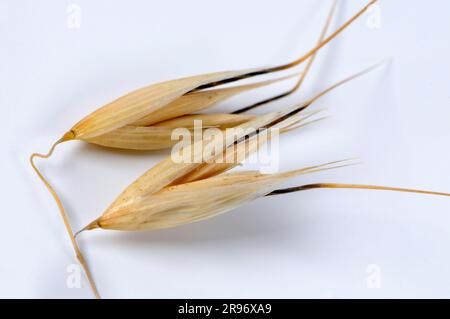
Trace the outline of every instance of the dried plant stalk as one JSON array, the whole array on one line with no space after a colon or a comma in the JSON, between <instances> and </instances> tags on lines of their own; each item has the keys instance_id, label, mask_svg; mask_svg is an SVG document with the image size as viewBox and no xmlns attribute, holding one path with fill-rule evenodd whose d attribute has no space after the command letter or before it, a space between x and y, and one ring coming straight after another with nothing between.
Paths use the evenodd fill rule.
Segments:
<instances>
[{"instance_id":1,"label":"dried plant stalk","mask_svg":"<svg viewBox=\"0 0 450 319\"><path fill-rule=\"evenodd\" d=\"M46 187L50 192L54 198L57 204L61 217L63 220L66 230L68 234L76 255L77 259L82 267L85 273L94 296L98 299L100 298L100 295L94 281L86 261L79 247L74 235L69 219L61 202L57 194L51 185L47 181L34 164L32 155L30 162L33 168L43 182ZM47 154L43 155L39 154L35 154L34 157L46 158L50 157L52 154L56 145L56 143L50 150Z\"/></svg>"}]
</instances>

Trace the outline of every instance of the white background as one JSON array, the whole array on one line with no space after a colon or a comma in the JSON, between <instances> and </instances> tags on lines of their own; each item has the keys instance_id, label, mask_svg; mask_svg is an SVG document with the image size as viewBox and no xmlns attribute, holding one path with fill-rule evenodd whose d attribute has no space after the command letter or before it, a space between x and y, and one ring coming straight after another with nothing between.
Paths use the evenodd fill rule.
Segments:
<instances>
[{"instance_id":1,"label":"white background","mask_svg":"<svg viewBox=\"0 0 450 319\"><path fill-rule=\"evenodd\" d=\"M68 28L68 1L4 1L0 5L0 63L2 198L0 245L0 297L88 298L92 296L85 283L82 289L67 289L68 267L76 262L54 201L28 165L28 155L34 151L43 152L78 120L92 111L119 96L150 83L207 72L280 64L292 60L313 46L321 29L331 2L307 0L249 1L234 0L220 1L75 1L81 10L80 28ZM173 229L139 233L95 231L81 235L80 242L103 297L194 298L236 297L311 298L450 297L450 201L446 198L406 194L350 190L320 190L258 200L214 219ZM329 120L282 137L280 169L284 170L356 156L363 160L363 165L296 178L290 185L321 181L372 184L450 191L450 120L449 65L450 47L448 39L450 2L444 0L422 1L381 1L381 28L373 28L368 13L321 53L302 91L287 99L260 109L259 113L296 103L334 82L386 57L392 57L391 63L321 99L314 107L327 109ZM100 214L122 189L168 153L117 152L75 142L60 145L53 157L38 164L60 193L76 230ZM288 82L234 98L214 109L226 111L272 95L290 86ZM342 1L339 7L333 29L363 6L365 1ZM367 284L379 273L381 287L371 288Z\"/></svg>"}]
</instances>

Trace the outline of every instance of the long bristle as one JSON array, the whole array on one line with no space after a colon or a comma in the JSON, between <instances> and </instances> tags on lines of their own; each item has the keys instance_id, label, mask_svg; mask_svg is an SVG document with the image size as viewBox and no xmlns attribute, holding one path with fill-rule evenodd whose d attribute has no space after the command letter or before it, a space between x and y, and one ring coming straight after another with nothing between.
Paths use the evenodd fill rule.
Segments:
<instances>
[{"instance_id":1,"label":"long bristle","mask_svg":"<svg viewBox=\"0 0 450 319\"><path fill-rule=\"evenodd\" d=\"M231 113L234 114L238 114L243 113L264 105L286 97L291 95L300 89L314 62L317 56L318 52L317 50L309 59L307 64L305 68L301 74L300 74L299 78L293 87L287 91L272 97L255 103L246 107L241 108ZM334 0L328 15L324 26L322 30L317 44L320 44L324 39L326 35L337 7L337 0Z\"/></svg>"},{"instance_id":2,"label":"long bristle","mask_svg":"<svg viewBox=\"0 0 450 319\"><path fill-rule=\"evenodd\" d=\"M325 89L320 92L305 102L297 106L292 108L292 109L289 113L285 114L272 122L269 126L273 126L303 111L309 107L315 102L322 97L339 87L368 73L385 64L387 60L383 60L363 70L344 79L339 81Z\"/></svg>"},{"instance_id":3,"label":"long bristle","mask_svg":"<svg viewBox=\"0 0 450 319\"><path fill-rule=\"evenodd\" d=\"M297 66L301 64L307 60L331 41L335 38L355 21L365 12L367 11L370 6L377 2L377 0L372 0L365 6L330 35L308 52L296 60L289 63L274 67L256 71L248 73L231 78L226 79L202 85L194 89L193 91L201 90L237 81L257 76L275 72L281 71Z\"/></svg>"},{"instance_id":4,"label":"long bristle","mask_svg":"<svg viewBox=\"0 0 450 319\"><path fill-rule=\"evenodd\" d=\"M285 194L302 191L316 189L352 189L369 190L388 191L401 192L421 194L429 195L444 196L449 197L450 193L438 192L423 190L403 188L393 187L380 186L370 185L346 184L330 183L318 183L316 184L311 184L300 186L282 189L276 190L267 195L268 196Z\"/></svg>"}]
</instances>

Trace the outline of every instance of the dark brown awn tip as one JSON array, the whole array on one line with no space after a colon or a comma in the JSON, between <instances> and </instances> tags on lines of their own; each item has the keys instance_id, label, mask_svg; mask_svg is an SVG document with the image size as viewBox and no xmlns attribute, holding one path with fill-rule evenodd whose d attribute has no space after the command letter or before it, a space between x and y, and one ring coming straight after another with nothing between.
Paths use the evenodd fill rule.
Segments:
<instances>
[{"instance_id":1,"label":"dark brown awn tip","mask_svg":"<svg viewBox=\"0 0 450 319\"><path fill-rule=\"evenodd\" d=\"M300 88L309 72L317 56L318 51L312 55L303 71L298 80L292 88L287 91L280 94L264 100L257 102L246 107L241 108L231 113L232 114L238 114L243 113L264 105L275 101L283 98L289 96L294 93ZM331 24L333 17L337 7L337 0L334 0L328 15L327 19L320 36L317 45L320 45L323 41Z\"/></svg>"},{"instance_id":2,"label":"dark brown awn tip","mask_svg":"<svg viewBox=\"0 0 450 319\"><path fill-rule=\"evenodd\" d=\"M269 196L285 194L302 191L316 189L354 189L367 190L390 191L401 192L422 194L427 195L446 196L450 196L450 193L437 192L421 190L404 188L391 187L368 185L349 184L327 183L319 183L315 184L311 184L289 188L279 189L272 192L265 196Z\"/></svg>"},{"instance_id":3,"label":"dark brown awn tip","mask_svg":"<svg viewBox=\"0 0 450 319\"><path fill-rule=\"evenodd\" d=\"M30 163L36 173L42 181L53 197L59 209L60 214L62 218L73 247L77 258L85 273L92 291L98 300L100 296L90 271L85 260L83 256L76 240L68 217L63 206L61 201L58 196L56 192L53 188L37 168L34 163L34 157L42 158L46 158L50 157L53 153L57 145L63 142L68 141L74 139L75 135L72 131L69 131L52 146L47 154L41 154L35 153L30 156Z\"/></svg>"},{"instance_id":4,"label":"dark brown awn tip","mask_svg":"<svg viewBox=\"0 0 450 319\"><path fill-rule=\"evenodd\" d=\"M378 1L376 0L372 0L356 14L348 20L329 36L323 40L325 34L331 22L332 15L335 9L336 1L334 2L323 31L322 30L321 41L314 48L298 59L290 63L275 67L268 68L264 70L249 73L239 76L230 78L220 81L213 82L199 86L190 92L201 90L244 79L256 76L284 70L294 67L310 59L309 63L306 68L300 79L297 83L294 88L288 91L292 93L302 84L315 57L318 51L336 37L357 19L372 5ZM47 158L51 156L55 147L60 143L76 139L77 137L75 131L69 131L51 147L50 151L45 155L36 153L31 155L31 161L33 161L35 157L43 158ZM244 110L238 110L234 112L240 113ZM279 96L287 96L285 92ZM36 168L33 164L33 167L36 171ZM263 104L257 103L259 105Z\"/></svg>"},{"instance_id":5,"label":"dark brown awn tip","mask_svg":"<svg viewBox=\"0 0 450 319\"><path fill-rule=\"evenodd\" d=\"M377 2L377 0L372 0L357 13L343 24L339 28L304 55L296 60L289 63L280 66L272 67L266 69L248 73L246 74L202 85L191 91L201 90L225 84L245 79L257 76L275 72L281 71L297 66L301 64L313 56L317 52L331 41L336 37L356 20L364 13L367 11L370 6Z\"/></svg>"},{"instance_id":6,"label":"dark brown awn tip","mask_svg":"<svg viewBox=\"0 0 450 319\"><path fill-rule=\"evenodd\" d=\"M322 97L329 93L335 89L356 79L372 71L388 62L388 60L383 60L369 67L350 76L335 83L317 94L288 113L270 123L265 127L259 129L253 133L243 137L232 144L238 144L247 140L255 135L276 125L298 114L311 106L315 102Z\"/></svg>"}]
</instances>

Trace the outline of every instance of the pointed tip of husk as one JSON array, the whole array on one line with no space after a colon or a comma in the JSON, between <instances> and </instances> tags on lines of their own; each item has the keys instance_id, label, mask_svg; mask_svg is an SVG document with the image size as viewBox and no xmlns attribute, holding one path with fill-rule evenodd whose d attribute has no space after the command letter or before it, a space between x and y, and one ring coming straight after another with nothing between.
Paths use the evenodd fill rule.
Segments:
<instances>
[{"instance_id":1,"label":"pointed tip of husk","mask_svg":"<svg viewBox=\"0 0 450 319\"><path fill-rule=\"evenodd\" d=\"M77 232L76 231L75 237L76 237L81 233L85 231L90 230L96 229L101 227L99 223L98 219L95 220Z\"/></svg>"},{"instance_id":2,"label":"pointed tip of husk","mask_svg":"<svg viewBox=\"0 0 450 319\"><path fill-rule=\"evenodd\" d=\"M76 135L74 131L72 130L71 130L67 132L61 137L62 138L58 141L61 143L63 142L72 140L76 138Z\"/></svg>"}]
</instances>

